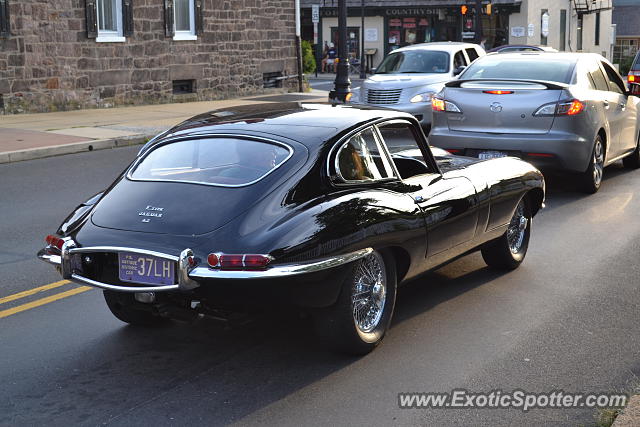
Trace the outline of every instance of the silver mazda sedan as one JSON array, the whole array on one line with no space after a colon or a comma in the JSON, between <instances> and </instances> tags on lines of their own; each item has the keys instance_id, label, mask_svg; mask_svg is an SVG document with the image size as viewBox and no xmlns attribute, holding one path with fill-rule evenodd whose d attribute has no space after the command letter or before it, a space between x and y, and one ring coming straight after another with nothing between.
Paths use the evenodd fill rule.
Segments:
<instances>
[{"instance_id":1,"label":"silver mazda sedan","mask_svg":"<svg viewBox=\"0 0 640 427\"><path fill-rule=\"evenodd\" d=\"M432 99L433 121L429 140L432 145L443 148L453 153L485 159L506 156L520 157L544 169L557 169L579 173L581 186L586 192L595 193L601 184L604 167L621 159L627 168L640 168L639 137L639 97L631 94L621 76L605 58L597 54L577 53L525 52L527 53L490 54L475 61L457 79L450 82Z\"/></svg>"}]
</instances>

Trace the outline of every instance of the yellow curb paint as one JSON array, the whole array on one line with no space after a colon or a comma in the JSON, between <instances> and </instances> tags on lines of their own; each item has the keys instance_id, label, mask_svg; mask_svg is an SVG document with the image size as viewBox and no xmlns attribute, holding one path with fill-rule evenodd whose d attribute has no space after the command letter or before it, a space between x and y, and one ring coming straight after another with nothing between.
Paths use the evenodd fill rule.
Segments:
<instances>
[{"instance_id":1,"label":"yellow curb paint","mask_svg":"<svg viewBox=\"0 0 640 427\"><path fill-rule=\"evenodd\" d=\"M0 304L16 300L22 298L44 291L56 288L71 283L70 281L66 280L59 281L42 286L28 290L20 292L15 294L0 298Z\"/></svg>"},{"instance_id":2,"label":"yellow curb paint","mask_svg":"<svg viewBox=\"0 0 640 427\"><path fill-rule=\"evenodd\" d=\"M82 286L47 297L6 310L0 312L0 318L4 318L20 312L24 311L40 306L71 296L85 292L94 288L86 286Z\"/></svg>"}]
</instances>

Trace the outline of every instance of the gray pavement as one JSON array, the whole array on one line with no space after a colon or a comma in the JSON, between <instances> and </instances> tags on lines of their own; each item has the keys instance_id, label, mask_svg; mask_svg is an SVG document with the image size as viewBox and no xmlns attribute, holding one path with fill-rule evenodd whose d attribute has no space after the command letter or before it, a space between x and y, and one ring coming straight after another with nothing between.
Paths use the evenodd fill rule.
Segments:
<instances>
[{"instance_id":1,"label":"gray pavement","mask_svg":"<svg viewBox=\"0 0 640 427\"><path fill-rule=\"evenodd\" d=\"M523 389L527 391L611 392L629 389L640 374L638 333L640 222L640 199L636 197L640 174L614 167L607 169L601 192L589 197L574 192L562 177L551 181L546 208L535 220L529 255L520 269L506 274L487 269L478 254L472 254L415 281L400 290L392 329L382 345L370 355L356 360L326 352L310 332L309 322L291 313L257 317L251 324L229 330L208 319L192 325L176 323L168 328L145 330L125 326L110 315L99 291L93 290L0 319L0 425L217 425L234 423L244 425L472 425L476 426L593 425L596 411L588 408L520 411L513 409L397 409L398 392L446 392L458 387L479 391ZM0 165L0 300L4 296L60 280L52 268L37 261L34 256L45 234L54 231L69 209L106 186L134 158L135 146ZM0 304L1 310L23 302Z\"/></svg>"}]
</instances>

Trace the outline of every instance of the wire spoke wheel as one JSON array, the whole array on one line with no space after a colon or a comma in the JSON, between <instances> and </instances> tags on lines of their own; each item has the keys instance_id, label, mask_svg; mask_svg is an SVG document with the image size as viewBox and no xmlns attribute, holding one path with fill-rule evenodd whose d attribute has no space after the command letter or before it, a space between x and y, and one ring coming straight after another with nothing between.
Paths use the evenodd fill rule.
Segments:
<instances>
[{"instance_id":1,"label":"wire spoke wheel","mask_svg":"<svg viewBox=\"0 0 640 427\"><path fill-rule=\"evenodd\" d=\"M507 234L507 239L510 251L514 254L517 254L522 248L528 223L529 220L525 214L524 200L521 200L518 205L508 227Z\"/></svg>"},{"instance_id":2,"label":"wire spoke wheel","mask_svg":"<svg viewBox=\"0 0 640 427\"><path fill-rule=\"evenodd\" d=\"M378 253L373 253L360 261L356 269L353 282L351 297L351 304L353 319L357 328L362 332L367 333L373 331L379 324L384 312L385 303L387 295L387 276L383 259Z\"/></svg>"}]
</instances>

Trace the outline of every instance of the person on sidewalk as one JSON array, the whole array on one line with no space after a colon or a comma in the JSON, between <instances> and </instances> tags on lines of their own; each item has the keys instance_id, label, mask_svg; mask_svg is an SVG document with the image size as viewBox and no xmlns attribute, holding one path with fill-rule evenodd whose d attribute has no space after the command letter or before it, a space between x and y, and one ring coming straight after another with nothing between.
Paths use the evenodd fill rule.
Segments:
<instances>
[{"instance_id":1,"label":"person on sidewalk","mask_svg":"<svg viewBox=\"0 0 640 427\"><path fill-rule=\"evenodd\" d=\"M329 46L326 40L324 43L323 53L322 51L321 71L322 73L326 73Z\"/></svg>"},{"instance_id":2,"label":"person on sidewalk","mask_svg":"<svg viewBox=\"0 0 640 427\"><path fill-rule=\"evenodd\" d=\"M335 73L336 69L335 70L335 66L337 55L337 50L335 47L334 43L330 43L328 53L327 51L327 72L330 72ZM328 71L329 69L332 71Z\"/></svg>"}]
</instances>

